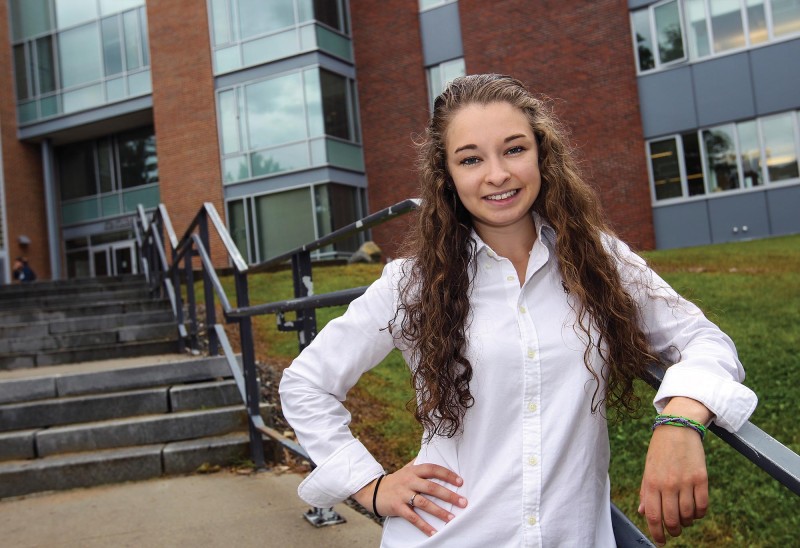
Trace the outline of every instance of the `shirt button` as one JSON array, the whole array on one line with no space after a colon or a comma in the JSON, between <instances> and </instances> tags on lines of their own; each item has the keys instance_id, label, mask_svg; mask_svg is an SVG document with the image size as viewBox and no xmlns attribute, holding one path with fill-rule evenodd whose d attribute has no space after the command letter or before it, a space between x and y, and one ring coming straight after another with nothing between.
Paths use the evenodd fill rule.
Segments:
<instances>
[{"instance_id":1,"label":"shirt button","mask_svg":"<svg viewBox=\"0 0 800 548\"><path fill-rule=\"evenodd\" d=\"M530 404L529 402L528 408L531 412L535 412L537 410L537 406L536 404L531 402Z\"/></svg>"},{"instance_id":2,"label":"shirt button","mask_svg":"<svg viewBox=\"0 0 800 548\"><path fill-rule=\"evenodd\" d=\"M528 349L527 353L527 357L530 358L534 358L535 356L535 351L532 349Z\"/></svg>"},{"instance_id":3,"label":"shirt button","mask_svg":"<svg viewBox=\"0 0 800 548\"><path fill-rule=\"evenodd\" d=\"M495 254L493 251L488 251L487 254L490 258L495 258L496 255Z\"/></svg>"},{"instance_id":4,"label":"shirt button","mask_svg":"<svg viewBox=\"0 0 800 548\"><path fill-rule=\"evenodd\" d=\"M531 456L529 459L528 463L532 466L535 466L538 462L538 461L535 456Z\"/></svg>"},{"instance_id":5,"label":"shirt button","mask_svg":"<svg viewBox=\"0 0 800 548\"><path fill-rule=\"evenodd\" d=\"M507 281L515 281L515 277L510 275L508 276L507 277Z\"/></svg>"},{"instance_id":6,"label":"shirt button","mask_svg":"<svg viewBox=\"0 0 800 548\"><path fill-rule=\"evenodd\" d=\"M526 311L526 307L522 306L520 306L519 311L523 314L525 314L527 310Z\"/></svg>"},{"instance_id":7,"label":"shirt button","mask_svg":"<svg viewBox=\"0 0 800 548\"><path fill-rule=\"evenodd\" d=\"M490 270L492 267L492 265L488 263L487 263L484 265L485 269Z\"/></svg>"},{"instance_id":8,"label":"shirt button","mask_svg":"<svg viewBox=\"0 0 800 548\"><path fill-rule=\"evenodd\" d=\"M531 516L528 518L528 522L530 526L536 525L537 520L536 520L535 516Z\"/></svg>"}]
</instances>

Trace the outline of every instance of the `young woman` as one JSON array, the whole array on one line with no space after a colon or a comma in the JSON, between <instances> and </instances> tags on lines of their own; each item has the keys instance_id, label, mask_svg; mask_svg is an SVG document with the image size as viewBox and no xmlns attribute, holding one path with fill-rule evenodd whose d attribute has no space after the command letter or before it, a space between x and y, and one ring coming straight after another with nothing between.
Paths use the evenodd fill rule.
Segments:
<instances>
[{"instance_id":1,"label":"young woman","mask_svg":"<svg viewBox=\"0 0 800 548\"><path fill-rule=\"evenodd\" d=\"M438 98L419 153L422 204L409 240L409 258L388 263L381 278L338 319L331 322L285 372L280 388L284 413L317 466L299 487L299 495L313 506L328 507L350 496L386 519L382 546L615 546L610 517L609 449L606 408L632 411L638 406L632 383L654 361L670 365L654 403L659 412L646 460L639 507L657 544L704 516L708 502L705 458L700 435L709 421L735 432L755 409L756 396L739 382L745 377L732 341L689 302L681 299L604 225L594 193L579 176L563 131L549 110L516 79L497 75L476 75L456 79ZM389 475L347 428L351 417L341 403L361 375L381 361L392 348L400 349L410 367L417 396L415 415L426 431L418 456L413 462Z\"/></svg>"}]
</instances>

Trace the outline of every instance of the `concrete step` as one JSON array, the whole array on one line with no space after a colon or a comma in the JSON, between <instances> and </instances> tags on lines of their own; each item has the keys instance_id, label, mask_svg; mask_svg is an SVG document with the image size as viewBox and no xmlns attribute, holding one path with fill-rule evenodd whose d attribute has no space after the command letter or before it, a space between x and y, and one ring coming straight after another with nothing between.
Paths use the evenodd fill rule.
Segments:
<instances>
[{"instance_id":1,"label":"concrete step","mask_svg":"<svg viewBox=\"0 0 800 548\"><path fill-rule=\"evenodd\" d=\"M149 311L124 314L114 314L64 319L56 319L34 323L27 323L0 325L0 340L4 339L38 337L46 337L52 335L59 335L89 331L100 331L106 329L125 326L174 322L174 315L168 307Z\"/></svg>"},{"instance_id":2,"label":"concrete step","mask_svg":"<svg viewBox=\"0 0 800 548\"><path fill-rule=\"evenodd\" d=\"M231 377L231 372L224 357L200 357L192 358L181 355L167 355L145 360L116 360L68 365L21 371L10 371L0 375L0 404L38 400L77 395L130 390L189 383L197 383Z\"/></svg>"},{"instance_id":3,"label":"concrete step","mask_svg":"<svg viewBox=\"0 0 800 548\"><path fill-rule=\"evenodd\" d=\"M85 331L61 334L47 335L40 337L27 337L4 339L0 339L0 354L28 354L59 350L78 349L83 347L109 345L119 343L139 341L167 340L176 338L177 332L177 327L174 322L170 321L165 323L124 325L116 327L112 325L97 331Z\"/></svg>"},{"instance_id":4,"label":"concrete step","mask_svg":"<svg viewBox=\"0 0 800 548\"><path fill-rule=\"evenodd\" d=\"M76 349L56 350L44 352L21 353L12 355L0 355L0 371L6 370L25 369L35 367L90 361L174 353L178 352L177 329L174 325L175 333L172 340L121 342L109 345L88 346Z\"/></svg>"},{"instance_id":5,"label":"concrete step","mask_svg":"<svg viewBox=\"0 0 800 548\"><path fill-rule=\"evenodd\" d=\"M50 455L162 443L222 435L233 432L246 430L247 422L244 404L221 408L125 418L55 427L37 431L35 435L36 456L45 458Z\"/></svg>"},{"instance_id":6,"label":"concrete step","mask_svg":"<svg viewBox=\"0 0 800 548\"><path fill-rule=\"evenodd\" d=\"M67 294L51 294L39 296L34 295L26 296L16 296L5 299L1 302L4 310L12 311L29 310L52 309L89 303L95 303L110 302L122 300L144 300L150 298L150 292L146 287L137 285L115 291L95 291L83 293Z\"/></svg>"},{"instance_id":7,"label":"concrete step","mask_svg":"<svg viewBox=\"0 0 800 548\"><path fill-rule=\"evenodd\" d=\"M38 280L32 283L24 284L12 284L0 286L0 300L5 295L26 294L37 291L46 291L52 289L72 288L76 287L107 286L112 286L124 283L138 282L143 285L146 281L144 274L126 274L124 275L87 278L76 278L60 280Z\"/></svg>"},{"instance_id":8,"label":"concrete step","mask_svg":"<svg viewBox=\"0 0 800 548\"><path fill-rule=\"evenodd\" d=\"M96 303L75 303L56 309L34 310L8 310L4 308L0 309L0 325L4 326L24 324L30 324L50 321L67 320L73 318L102 316L107 315L119 315L133 313L138 313L156 310L165 310L170 308L169 301L158 299L139 300L141 299L127 300L120 299L112 302Z\"/></svg>"},{"instance_id":9,"label":"concrete step","mask_svg":"<svg viewBox=\"0 0 800 548\"><path fill-rule=\"evenodd\" d=\"M193 472L203 463L223 465L234 464L249 457L249 441L246 433L234 433L228 435L162 444L155 444L84 453L59 455L32 460L0 463L0 498L19 496L38 492L70 489L112 483L143 480L167 474L181 474ZM269 448L269 442L265 441L265 448Z\"/></svg>"},{"instance_id":10,"label":"concrete step","mask_svg":"<svg viewBox=\"0 0 800 548\"><path fill-rule=\"evenodd\" d=\"M145 279L131 278L122 280L106 281L95 281L77 284L73 283L63 283L50 284L46 283L38 284L20 284L9 286L12 290L0 290L0 307L8 301L27 299L33 299L61 295L72 295L92 293L108 293L123 290L145 288Z\"/></svg>"},{"instance_id":11,"label":"concrete step","mask_svg":"<svg viewBox=\"0 0 800 548\"><path fill-rule=\"evenodd\" d=\"M144 415L212 408L242 404L242 400L234 381L227 380L202 383L96 394L55 398L4 404L0 406L0 431L31 429Z\"/></svg>"}]
</instances>

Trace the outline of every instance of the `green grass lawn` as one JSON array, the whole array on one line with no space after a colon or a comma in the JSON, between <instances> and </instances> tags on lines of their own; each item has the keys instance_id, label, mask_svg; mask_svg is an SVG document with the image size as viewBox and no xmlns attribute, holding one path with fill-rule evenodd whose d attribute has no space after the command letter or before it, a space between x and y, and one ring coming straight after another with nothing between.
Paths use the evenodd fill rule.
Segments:
<instances>
[{"instance_id":1,"label":"green grass lawn","mask_svg":"<svg viewBox=\"0 0 800 548\"><path fill-rule=\"evenodd\" d=\"M797 413L800 396L800 328L800 235L748 242L645 253L647 260L675 289L694 302L735 341L747 373L746 384L759 395L759 404L751 421L796 452L800 452L800 426ZM669 544L676 546L796 546L800 520L800 499L714 436L710 434L705 441L711 486L711 506L707 517ZM412 396L407 368L398 354L391 354L382 364L362 378L347 400L354 417L353 428L388 470L401 465L413 457L419 444L420 430L404 406ZM644 531L647 527L637 513L639 485L654 412L647 404L641 418L626 419L609 427L612 451L611 472L613 501ZM276 332L274 316L255 318L257 354L262 361L287 363L298 351L295 334ZM367 284L380 275L381 267L372 264L315 268L314 275L316 294ZM251 281L251 301L254 305L292 297L289 272L255 275ZM318 310L319 327L344 311L342 307ZM643 401L650 402L654 391L643 384L639 388ZM231 280L227 280L229 295L233 295Z\"/></svg>"}]
</instances>

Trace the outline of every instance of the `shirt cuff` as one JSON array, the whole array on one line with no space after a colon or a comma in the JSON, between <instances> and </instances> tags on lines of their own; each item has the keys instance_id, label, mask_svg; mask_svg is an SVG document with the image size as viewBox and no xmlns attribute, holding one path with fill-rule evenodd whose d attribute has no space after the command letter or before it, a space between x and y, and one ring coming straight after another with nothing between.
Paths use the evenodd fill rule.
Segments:
<instances>
[{"instance_id":1,"label":"shirt cuff","mask_svg":"<svg viewBox=\"0 0 800 548\"><path fill-rule=\"evenodd\" d=\"M757 405L757 395L751 390L734 379L726 379L710 373L677 367L669 367L666 372L663 380L653 402L656 410L661 413L671 397L686 397L698 401L707 407L714 415L713 422L730 432L736 432L749 418Z\"/></svg>"},{"instance_id":2,"label":"shirt cuff","mask_svg":"<svg viewBox=\"0 0 800 548\"><path fill-rule=\"evenodd\" d=\"M341 447L309 474L302 482L298 488L298 494L302 500L313 506L321 508L329 508L341 502L370 482L384 473L384 470L359 440L354 439Z\"/></svg>"}]
</instances>

